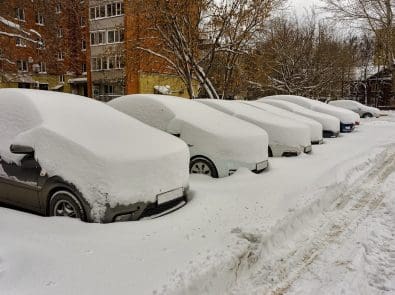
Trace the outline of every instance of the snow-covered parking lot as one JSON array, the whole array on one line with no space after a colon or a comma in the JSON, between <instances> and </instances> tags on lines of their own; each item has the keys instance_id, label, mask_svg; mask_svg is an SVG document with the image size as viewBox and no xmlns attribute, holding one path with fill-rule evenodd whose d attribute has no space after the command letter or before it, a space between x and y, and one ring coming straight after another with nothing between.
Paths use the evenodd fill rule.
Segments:
<instances>
[{"instance_id":1,"label":"snow-covered parking lot","mask_svg":"<svg viewBox=\"0 0 395 295\"><path fill-rule=\"evenodd\" d=\"M270 158L270 169L258 175L241 169L229 178L217 179L194 175L191 179L190 202L180 210L157 219L134 222L106 224L91 224L63 218L46 218L0 207L0 294L60 294L264 294L274 292L278 294L395 294L395 112L379 119L364 120L355 132L333 139L326 139L324 145L314 146L313 153L293 158Z\"/></svg>"}]
</instances>

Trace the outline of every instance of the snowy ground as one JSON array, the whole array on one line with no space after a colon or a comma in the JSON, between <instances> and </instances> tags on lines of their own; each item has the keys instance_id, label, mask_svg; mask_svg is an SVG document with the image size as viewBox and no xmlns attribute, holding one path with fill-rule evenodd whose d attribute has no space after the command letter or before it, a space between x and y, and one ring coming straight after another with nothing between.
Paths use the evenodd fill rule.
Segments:
<instances>
[{"instance_id":1,"label":"snowy ground","mask_svg":"<svg viewBox=\"0 0 395 295\"><path fill-rule=\"evenodd\" d=\"M395 294L395 112L378 120L365 120L356 132L334 139L328 139L323 146L314 146L314 154L293 158L271 159L270 170L258 176L243 169L231 177L216 180L194 175L191 181L191 201L184 208L164 217L153 220L109 225L91 224L59 218L45 218L0 207L0 294L61 294L240 294Z\"/></svg>"}]
</instances>

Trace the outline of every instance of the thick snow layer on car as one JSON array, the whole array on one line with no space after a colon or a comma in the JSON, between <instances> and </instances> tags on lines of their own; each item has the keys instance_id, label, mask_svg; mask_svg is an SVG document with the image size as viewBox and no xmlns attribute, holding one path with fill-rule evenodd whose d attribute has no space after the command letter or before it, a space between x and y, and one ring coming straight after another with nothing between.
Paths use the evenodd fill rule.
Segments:
<instances>
[{"instance_id":1,"label":"thick snow layer on car","mask_svg":"<svg viewBox=\"0 0 395 295\"><path fill-rule=\"evenodd\" d=\"M99 221L107 206L128 205L141 201L155 202L157 194L181 187L187 186L189 176L188 171L188 162L189 154L186 145L178 139L146 125L99 102L79 96L42 91L32 90L2 89L0 93L0 132L1 136L0 149L1 156L8 161L18 162L20 158L10 153L9 148L11 144L31 145L35 150L35 156L44 170L51 176L56 175L73 184L81 192L92 208L92 217Z\"/></svg>"},{"instance_id":2,"label":"thick snow layer on car","mask_svg":"<svg viewBox=\"0 0 395 295\"><path fill-rule=\"evenodd\" d=\"M378 108L370 107L356 101L350 100L334 100L329 102L330 105L332 105L350 110L360 114L361 116L365 114L370 114L375 117L380 117L380 111Z\"/></svg>"},{"instance_id":3,"label":"thick snow layer on car","mask_svg":"<svg viewBox=\"0 0 395 295\"><path fill-rule=\"evenodd\" d=\"M268 139L267 133L254 125L238 119L191 100L170 96L141 94L120 97L109 102L109 105L150 125L172 134L178 135L191 147L197 146L200 152L213 157L256 163L267 159Z\"/></svg>"},{"instance_id":4,"label":"thick snow layer on car","mask_svg":"<svg viewBox=\"0 0 395 295\"><path fill-rule=\"evenodd\" d=\"M336 117L318 112L316 112L296 104L288 101L278 100L279 99L260 98L257 102L269 104L289 111L303 116L317 121L322 124L323 130L327 131L331 131L335 133L340 133L340 120Z\"/></svg>"},{"instance_id":5,"label":"thick snow layer on car","mask_svg":"<svg viewBox=\"0 0 395 295\"><path fill-rule=\"evenodd\" d=\"M289 95L275 95L273 96L269 96L265 98L270 99L276 99L283 100L295 103L303 107L319 112L334 116L338 118L343 124L355 124L355 117L353 112L326 104L319 101L314 100L307 98L299 96Z\"/></svg>"},{"instance_id":6,"label":"thick snow layer on car","mask_svg":"<svg viewBox=\"0 0 395 295\"><path fill-rule=\"evenodd\" d=\"M271 105L259 102L253 101L243 102L266 111L273 113L280 116L306 124L310 127L311 137L311 142L320 142L323 138L323 129L322 124L312 119L288 111Z\"/></svg>"},{"instance_id":7,"label":"thick snow layer on car","mask_svg":"<svg viewBox=\"0 0 395 295\"><path fill-rule=\"evenodd\" d=\"M305 124L293 121L269 112L257 108L253 106L248 105L233 101L218 100L212 99L199 99L198 101L219 110L257 125L265 130L269 136L269 144L273 150L274 146L304 147L309 146L311 142L310 137L310 128Z\"/></svg>"},{"instance_id":8,"label":"thick snow layer on car","mask_svg":"<svg viewBox=\"0 0 395 295\"><path fill-rule=\"evenodd\" d=\"M0 207L0 295L46 295L93 294L97 295L118 294L278 294L288 290L293 294L393 294L395 278L395 266L393 262L395 227L395 179L394 175L395 113L382 118L366 121L357 132L326 140L326 144L315 147L314 154L291 158L273 158L269 172L256 175L246 170L240 171L228 178L216 179L195 175L190 178L191 199L185 207L173 213L157 219L104 225L84 223L64 218L46 218Z\"/></svg>"}]
</instances>

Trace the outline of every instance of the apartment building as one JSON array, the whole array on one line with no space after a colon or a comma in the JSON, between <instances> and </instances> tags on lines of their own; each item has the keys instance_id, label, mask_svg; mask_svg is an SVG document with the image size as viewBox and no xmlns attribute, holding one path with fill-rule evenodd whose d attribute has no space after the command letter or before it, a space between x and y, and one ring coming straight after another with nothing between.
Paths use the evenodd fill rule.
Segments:
<instances>
[{"instance_id":1,"label":"apartment building","mask_svg":"<svg viewBox=\"0 0 395 295\"><path fill-rule=\"evenodd\" d=\"M1 0L0 11L0 87L13 87L60 91L84 95L88 95L87 76L90 66L87 62L88 43L86 41L88 34L88 24L87 20L88 2L79 0L58 1L34 0L8 0L6 5Z\"/></svg>"},{"instance_id":2,"label":"apartment building","mask_svg":"<svg viewBox=\"0 0 395 295\"><path fill-rule=\"evenodd\" d=\"M125 94L142 93L157 93L177 95L187 97L188 95L184 85L180 79L168 69L164 62L152 55L136 50L136 44L140 44L142 40L152 37L147 35L147 31L140 28L147 28L149 25L132 0L89 0L90 35L90 58L91 70L90 77L92 88L92 97L102 101L108 101L114 98Z\"/></svg>"}]
</instances>

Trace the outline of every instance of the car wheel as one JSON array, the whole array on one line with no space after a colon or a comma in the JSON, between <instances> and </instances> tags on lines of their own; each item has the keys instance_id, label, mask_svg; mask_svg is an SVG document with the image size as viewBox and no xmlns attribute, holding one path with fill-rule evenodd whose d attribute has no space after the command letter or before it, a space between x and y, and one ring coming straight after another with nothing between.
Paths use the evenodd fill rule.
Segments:
<instances>
[{"instance_id":1,"label":"car wheel","mask_svg":"<svg viewBox=\"0 0 395 295\"><path fill-rule=\"evenodd\" d=\"M371 118L374 116L370 113L366 113L362 115L362 118Z\"/></svg>"},{"instance_id":2,"label":"car wheel","mask_svg":"<svg viewBox=\"0 0 395 295\"><path fill-rule=\"evenodd\" d=\"M218 174L217 170L215 166L209 159L202 157L195 157L197 158L192 158L190 162L190 173L195 174L201 174L208 175L215 178L218 178Z\"/></svg>"},{"instance_id":3,"label":"car wheel","mask_svg":"<svg viewBox=\"0 0 395 295\"><path fill-rule=\"evenodd\" d=\"M57 191L51 196L49 206L49 216L57 216L82 219L82 221L86 221L86 216L82 206L79 200L71 193L67 191Z\"/></svg>"}]
</instances>

